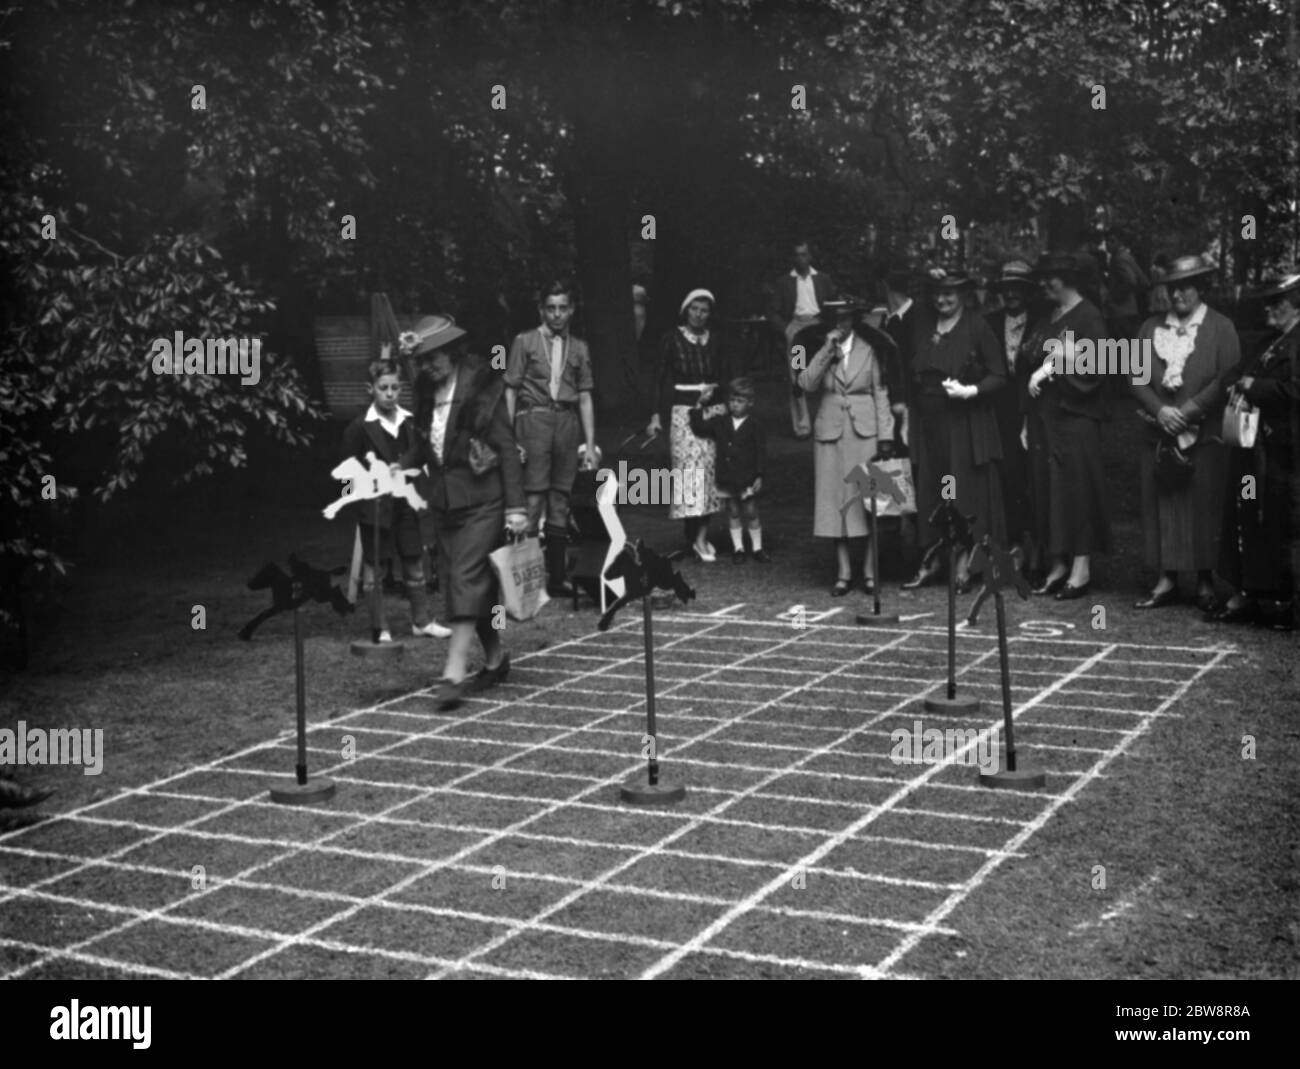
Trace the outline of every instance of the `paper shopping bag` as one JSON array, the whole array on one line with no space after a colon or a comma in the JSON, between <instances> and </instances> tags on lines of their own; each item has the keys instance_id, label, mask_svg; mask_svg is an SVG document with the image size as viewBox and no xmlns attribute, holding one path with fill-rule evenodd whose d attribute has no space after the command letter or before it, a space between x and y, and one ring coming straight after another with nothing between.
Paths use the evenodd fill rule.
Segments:
<instances>
[{"instance_id":1,"label":"paper shopping bag","mask_svg":"<svg viewBox=\"0 0 1300 1069\"><path fill-rule=\"evenodd\" d=\"M517 621L525 621L535 616L550 599L546 591L547 579L545 563L539 539L535 537L526 537L517 541L510 542L490 554L489 562L499 581L502 603L509 617Z\"/></svg>"}]
</instances>

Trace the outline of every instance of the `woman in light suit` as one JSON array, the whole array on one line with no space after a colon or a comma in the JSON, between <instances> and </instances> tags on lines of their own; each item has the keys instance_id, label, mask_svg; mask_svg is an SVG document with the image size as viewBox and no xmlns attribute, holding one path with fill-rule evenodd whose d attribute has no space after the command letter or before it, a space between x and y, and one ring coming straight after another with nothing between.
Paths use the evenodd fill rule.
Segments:
<instances>
[{"instance_id":1,"label":"woman in light suit","mask_svg":"<svg viewBox=\"0 0 1300 1069\"><path fill-rule=\"evenodd\" d=\"M886 348L893 345L888 336L854 320L865 309L858 303L840 302L836 306L826 303L827 312L836 316L836 325L796 381L805 393L819 392L820 399L813 429L815 489L814 537L835 539L838 575L830 595L840 598L851 589L852 579L849 539L868 538L871 532L863 503L854 486L844 480L856 465L872 461L881 451L892 452L894 425L888 393L882 379ZM874 587L870 552L864 554L863 589L870 594Z\"/></svg>"}]
</instances>

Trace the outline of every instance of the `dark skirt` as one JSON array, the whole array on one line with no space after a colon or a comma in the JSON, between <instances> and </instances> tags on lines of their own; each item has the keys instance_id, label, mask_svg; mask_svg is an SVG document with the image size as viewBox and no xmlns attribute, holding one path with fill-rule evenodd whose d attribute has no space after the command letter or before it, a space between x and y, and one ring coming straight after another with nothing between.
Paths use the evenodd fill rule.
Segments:
<instances>
[{"instance_id":1,"label":"dark skirt","mask_svg":"<svg viewBox=\"0 0 1300 1069\"><path fill-rule=\"evenodd\" d=\"M488 559L491 552L504 542L504 500L499 499L488 504L453 510L435 510L433 514L437 536L437 562L439 581L446 598L446 616L448 620L489 619L495 606L500 602L497 582Z\"/></svg>"},{"instance_id":2,"label":"dark skirt","mask_svg":"<svg viewBox=\"0 0 1300 1069\"><path fill-rule=\"evenodd\" d=\"M1047 552L1051 545L1051 466L1049 462L1049 449L1046 428L1040 413L1036 410L1030 412L1027 418L1028 451L1025 459L1026 467L1026 505L1028 529L1032 539L1035 555ZM1040 565L1046 563L1040 559L1034 562Z\"/></svg>"},{"instance_id":3,"label":"dark skirt","mask_svg":"<svg viewBox=\"0 0 1300 1069\"><path fill-rule=\"evenodd\" d=\"M972 462L968 444L952 440L948 398L922 394L916 398L911 415L911 441L918 514L918 536L926 546L938 539L940 533L929 526L928 518L942 502L945 476L954 476L955 503L963 515L976 517L971 529L977 542L986 534L999 546L1006 546L1005 514L1000 476L997 463L976 464Z\"/></svg>"},{"instance_id":4,"label":"dark skirt","mask_svg":"<svg viewBox=\"0 0 1300 1069\"><path fill-rule=\"evenodd\" d=\"M1184 488L1171 489L1161 483L1156 473L1155 450L1160 437L1148 431L1145 436L1139 460L1144 557L1147 566L1163 571L1212 570L1219 562L1223 524L1224 488L1228 462L1227 449L1219 442L1208 442L1195 446L1192 451L1194 468L1191 479Z\"/></svg>"},{"instance_id":5,"label":"dark skirt","mask_svg":"<svg viewBox=\"0 0 1300 1069\"><path fill-rule=\"evenodd\" d=\"M1004 502L1006 534L1010 544L1018 544L1024 541L1026 533L1032 530L1033 526L1028 452L1021 446L1018 427L1015 434L1002 436L1003 457L1000 463L1000 477Z\"/></svg>"},{"instance_id":6,"label":"dark skirt","mask_svg":"<svg viewBox=\"0 0 1300 1069\"><path fill-rule=\"evenodd\" d=\"M1101 424L1096 420L1048 407L1042 413L1047 447L1050 549L1054 555L1073 556L1109 551L1110 539L1106 486L1101 457Z\"/></svg>"},{"instance_id":7,"label":"dark skirt","mask_svg":"<svg viewBox=\"0 0 1300 1069\"><path fill-rule=\"evenodd\" d=\"M1285 600L1290 599L1293 581L1291 553L1293 538L1297 533L1291 511L1290 447L1285 442L1280 450L1261 434L1263 441L1252 450L1228 449L1223 533L1218 564L1219 573L1237 589L1252 595ZM1242 500L1243 478L1248 475L1255 478L1255 500Z\"/></svg>"}]
</instances>

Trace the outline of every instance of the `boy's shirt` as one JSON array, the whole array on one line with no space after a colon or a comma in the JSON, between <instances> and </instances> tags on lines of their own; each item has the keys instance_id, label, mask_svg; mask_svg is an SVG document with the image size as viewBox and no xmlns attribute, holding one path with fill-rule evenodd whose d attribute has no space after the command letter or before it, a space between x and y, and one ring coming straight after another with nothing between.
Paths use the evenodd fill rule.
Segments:
<instances>
[{"instance_id":1,"label":"boy's shirt","mask_svg":"<svg viewBox=\"0 0 1300 1069\"><path fill-rule=\"evenodd\" d=\"M543 326L517 335L512 344L508 358L504 379L507 386L518 391L519 411L535 405L545 406L554 402L571 404L577 402L581 392L594 390L594 382L589 352L585 342L569 333L559 336L553 335L547 327ZM557 351L564 364L557 366L553 360L553 353Z\"/></svg>"}]
</instances>

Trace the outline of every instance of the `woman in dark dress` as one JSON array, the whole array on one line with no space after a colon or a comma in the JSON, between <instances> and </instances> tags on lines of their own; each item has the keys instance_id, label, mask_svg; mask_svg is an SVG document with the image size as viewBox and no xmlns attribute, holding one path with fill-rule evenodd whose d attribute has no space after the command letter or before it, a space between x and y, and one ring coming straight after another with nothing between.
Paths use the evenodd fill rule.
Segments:
<instances>
[{"instance_id":1,"label":"woman in dark dress","mask_svg":"<svg viewBox=\"0 0 1300 1069\"><path fill-rule=\"evenodd\" d=\"M934 267L926 278L931 307L919 315L913 329L909 400L909 446L913 460L919 537L923 545L933 545L940 533L929 528L928 517L944 499L953 498L962 515L975 517L972 529L976 542L987 533L998 546L1005 546L1006 530L999 469L1001 446L991 395L1007 386L1006 358L983 316L964 307L964 294L972 285L971 279ZM913 589L936 579L942 565L936 557L928 568L924 567L904 588ZM961 590L971 588L967 553L958 558L956 579Z\"/></svg>"},{"instance_id":2,"label":"woman in dark dress","mask_svg":"<svg viewBox=\"0 0 1300 1069\"><path fill-rule=\"evenodd\" d=\"M714 304L713 294L704 288L690 291L681 305L679 326L664 336L656 396L657 406L647 426L647 433L656 434L662 430L661 410L670 409L670 452L672 469L682 474L683 494L670 504L670 519L683 519L686 541L698 560L711 564L717 558L709 540L709 519L721 507L716 489L716 444L710 439L696 437L690 428L690 412L707 386L713 393L706 416L724 413L717 387L728 380L717 333L708 327Z\"/></svg>"},{"instance_id":3,"label":"woman in dark dress","mask_svg":"<svg viewBox=\"0 0 1300 1069\"><path fill-rule=\"evenodd\" d=\"M1033 592L1066 601L1089 593L1091 554L1109 549L1109 522L1101 454L1101 424L1106 419L1101 376L1060 367L1056 354L1068 352L1066 344L1088 338L1095 344L1108 335L1100 309L1081 295L1080 288L1089 273L1089 265L1073 254L1053 253L1041 256L1035 272L1050 310L1029 332L1023 355L1038 366L1028 379L1029 412L1028 439L1036 527L1040 535L1046 534L1051 566L1043 585Z\"/></svg>"},{"instance_id":4,"label":"woman in dark dress","mask_svg":"<svg viewBox=\"0 0 1300 1069\"><path fill-rule=\"evenodd\" d=\"M1197 604L1204 612L1213 609L1215 597L1213 571L1219 559L1228 454L1220 436L1228 376L1240 362L1240 345L1232 322L1200 299L1215 266L1196 255L1176 258L1165 279L1171 298L1171 310L1148 318L1138 330L1138 342L1153 352L1148 382L1130 385L1146 424L1140 466L1145 563L1160 574L1151 594L1135 604L1138 609L1158 608L1178 602L1177 573L1181 571L1197 572ZM1175 449L1190 462L1190 470L1174 479L1160 472L1157 450Z\"/></svg>"},{"instance_id":5,"label":"woman in dark dress","mask_svg":"<svg viewBox=\"0 0 1300 1069\"><path fill-rule=\"evenodd\" d=\"M402 462L404 467L426 466L429 474L429 502L437 535L439 580L446 597L446 618L452 631L436 700L440 709L456 708L466 691L486 689L507 678L509 657L503 652L499 631L492 626L492 614L499 601L498 585L487 558L502 543L504 531L519 537L527 530L527 516L520 458L504 398L504 379L492 374L485 362L469 354L458 339L465 333L446 316L424 319L413 343L416 403L414 449ZM485 652L485 666L472 678L468 676L468 655L476 632Z\"/></svg>"},{"instance_id":6,"label":"woman in dark dress","mask_svg":"<svg viewBox=\"0 0 1300 1069\"><path fill-rule=\"evenodd\" d=\"M1216 622L1258 622L1289 630L1295 621L1293 548L1300 533L1300 505L1297 482L1300 441L1300 273L1278 281L1261 295L1267 303L1267 318L1272 331L1254 355L1229 376L1231 396L1239 395L1259 409L1260 425L1253 449L1231 448L1227 484L1226 521L1219 566L1220 573L1236 590L1226 604L1208 614ZM1253 480L1254 495L1244 494L1248 476Z\"/></svg>"}]
</instances>

